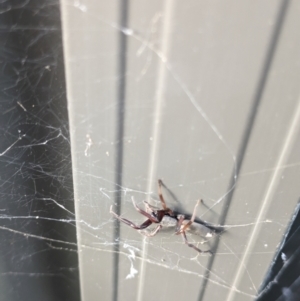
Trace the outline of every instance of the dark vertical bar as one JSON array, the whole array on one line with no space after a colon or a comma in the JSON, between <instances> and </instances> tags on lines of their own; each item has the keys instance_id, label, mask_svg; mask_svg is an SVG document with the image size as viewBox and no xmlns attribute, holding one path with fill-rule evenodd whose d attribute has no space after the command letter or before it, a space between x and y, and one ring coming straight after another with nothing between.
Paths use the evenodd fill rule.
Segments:
<instances>
[{"instance_id":1,"label":"dark vertical bar","mask_svg":"<svg viewBox=\"0 0 300 301\"><path fill-rule=\"evenodd\" d=\"M127 38L122 29L127 28L128 10L128 0L120 0L120 21L119 28L120 26L119 39L119 53L118 74L119 78L118 87L118 99L117 118L116 141L116 148L117 146L116 155L115 178L115 185L114 210L119 216L121 211L121 200L122 194L121 190L122 182L123 156L123 141L124 133L125 111L126 78L126 65L127 43ZM119 243L117 243L120 236L120 224L118 220L114 218L114 246L113 269L114 267L113 276L113 285L114 287L112 297L113 301L118 301L118 286L119 264Z\"/></svg>"},{"instance_id":2,"label":"dark vertical bar","mask_svg":"<svg viewBox=\"0 0 300 301\"><path fill-rule=\"evenodd\" d=\"M68 212L74 212L74 202L68 113L67 107L60 12L60 4L58 0L31 0L29 1L1 1L0 8L1 13L0 24L0 145L0 299L5 301L64 300L80 301L77 243L74 216Z\"/></svg>"},{"instance_id":3,"label":"dark vertical bar","mask_svg":"<svg viewBox=\"0 0 300 301\"><path fill-rule=\"evenodd\" d=\"M249 115L243 136L241 140L241 145L237 155L237 159L236 168L233 172L229 186L230 190L235 184L235 174L236 176L236 184L239 177L240 170L244 159L245 154L251 135L257 114L262 98L265 88L269 73L282 29L290 0L283 0L281 3L276 20L277 20L274 28L266 54L261 73L259 79L255 95L254 95L252 108ZM204 297L205 291L213 264L215 255L209 259L206 272L204 276L204 280L202 283L199 294L198 301L202 301ZM235 189L232 189L225 199L223 208L219 223L220 225L224 225L229 209L231 201L235 193ZM216 252L219 244L217 239L212 248L213 252Z\"/></svg>"}]
</instances>

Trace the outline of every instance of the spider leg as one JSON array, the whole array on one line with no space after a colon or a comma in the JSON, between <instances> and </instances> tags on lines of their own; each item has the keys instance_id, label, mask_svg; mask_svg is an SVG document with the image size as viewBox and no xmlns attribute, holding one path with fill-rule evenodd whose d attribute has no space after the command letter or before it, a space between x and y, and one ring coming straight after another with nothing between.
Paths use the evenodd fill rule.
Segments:
<instances>
[{"instance_id":1,"label":"spider leg","mask_svg":"<svg viewBox=\"0 0 300 301\"><path fill-rule=\"evenodd\" d=\"M140 233L148 237L152 237L156 235L160 230L162 227L162 225L158 225L154 230L149 232L150 231L144 230L146 231L140 231Z\"/></svg>"},{"instance_id":2,"label":"spider leg","mask_svg":"<svg viewBox=\"0 0 300 301\"><path fill-rule=\"evenodd\" d=\"M145 201L144 202L145 208L147 213L150 213L152 210L148 203Z\"/></svg>"},{"instance_id":3,"label":"spider leg","mask_svg":"<svg viewBox=\"0 0 300 301\"><path fill-rule=\"evenodd\" d=\"M161 200L162 206L166 211L168 208L166 205L165 201L163 197L162 190L162 181L160 178L158 181L158 192L160 200Z\"/></svg>"},{"instance_id":4,"label":"spider leg","mask_svg":"<svg viewBox=\"0 0 300 301\"><path fill-rule=\"evenodd\" d=\"M145 221L145 222L140 225L139 226L128 220L119 216L114 212L112 210L112 205L110 208L110 213L114 215L118 220L137 230L141 230L146 228L152 224L152 220L149 219Z\"/></svg>"},{"instance_id":5,"label":"spider leg","mask_svg":"<svg viewBox=\"0 0 300 301\"><path fill-rule=\"evenodd\" d=\"M200 200L198 200L194 208L193 214L190 221L193 222L194 222L194 220L196 216L197 207L198 207Z\"/></svg>"},{"instance_id":6,"label":"spider leg","mask_svg":"<svg viewBox=\"0 0 300 301\"><path fill-rule=\"evenodd\" d=\"M145 206L146 212L151 212L157 210L155 211L160 210L158 208L154 206L149 204L147 201L143 201Z\"/></svg>"},{"instance_id":7,"label":"spider leg","mask_svg":"<svg viewBox=\"0 0 300 301\"><path fill-rule=\"evenodd\" d=\"M146 201L143 201L145 205L147 211L148 210L152 211L155 210L159 210L159 208L155 207L155 206L150 204Z\"/></svg>"},{"instance_id":8,"label":"spider leg","mask_svg":"<svg viewBox=\"0 0 300 301\"><path fill-rule=\"evenodd\" d=\"M194 221L196 216L196 211L199 204L200 200L198 200L194 208L193 214L189 222L187 223L181 228L181 225L184 219L184 217L182 218L180 217L178 224L177 230L176 234L184 233Z\"/></svg>"},{"instance_id":9,"label":"spider leg","mask_svg":"<svg viewBox=\"0 0 300 301\"><path fill-rule=\"evenodd\" d=\"M145 211L138 207L134 200L133 196L132 198L132 201L135 208L138 212L145 216L149 219L154 223L159 223L160 221L154 216Z\"/></svg>"},{"instance_id":10,"label":"spider leg","mask_svg":"<svg viewBox=\"0 0 300 301\"><path fill-rule=\"evenodd\" d=\"M195 250L200 253L209 253L211 255L213 254L210 250L204 251L201 250L194 245L188 242L185 232L181 232L183 239L184 243Z\"/></svg>"},{"instance_id":11,"label":"spider leg","mask_svg":"<svg viewBox=\"0 0 300 301\"><path fill-rule=\"evenodd\" d=\"M185 218L185 216L183 215L179 215L177 216L178 220L176 228L176 230L175 234L177 235L181 233L181 227L183 222Z\"/></svg>"}]
</instances>

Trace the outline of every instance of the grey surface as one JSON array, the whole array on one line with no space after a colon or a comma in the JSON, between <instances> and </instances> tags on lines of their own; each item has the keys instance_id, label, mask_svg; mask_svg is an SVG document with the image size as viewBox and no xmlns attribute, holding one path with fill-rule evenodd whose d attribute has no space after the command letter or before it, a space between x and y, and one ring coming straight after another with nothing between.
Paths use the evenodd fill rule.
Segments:
<instances>
[{"instance_id":1,"label":"grey surface","mask_svg":"<svg viewBox=\"0 0 300 301\"><path fill-rule=\"evenodd\" d=\"M81 281L82 300L184 300L253 300L283 235L299 197L299 177L300 169L299 134L300 112L299 92L300 70L299 1L169 1L128 1L127 10L120 11L121 3L114 1L62 1L62 13L74 178ZM231 227L219 239L197 246L206 250L218 242L218 248L214 257L201 256L183 244L181 238L165 230L149 240L124 224L120 225L120 239L115 241L117 223L109 213L110 206L121 208L121 214L139 224L145 219L135 211L131 202L132 195L141 207L143 200L158 200L156 182L159 177L163 180L169 191L164 190L168 206L180 206L186 212L192 213L197 199L203 198L208 207L198 206L198 216L212 223L223 221ZM122 28L119 22L127 11L127 26ZM187 236L191 242L198 243L202 238Z\"/></svg>"}]
</instances>

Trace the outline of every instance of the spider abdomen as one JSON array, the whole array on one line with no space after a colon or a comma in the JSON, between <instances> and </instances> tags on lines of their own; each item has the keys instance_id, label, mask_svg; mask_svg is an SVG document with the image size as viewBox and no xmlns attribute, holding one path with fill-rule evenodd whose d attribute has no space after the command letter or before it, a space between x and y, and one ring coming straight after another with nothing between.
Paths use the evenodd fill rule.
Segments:
<instances>
[{"instance_id":1,"label":"spider abdomen","mask_svg":"<svg viewBox=\"0 0 300 301\"><path fill-rule=\"evenodd\" d=\"M161 222L160 221L161 226L166 227L176 227L177 225L177 219L174 218L170 216L166 215L164 215L164 216Z\"/></svg>"}]
</instances>

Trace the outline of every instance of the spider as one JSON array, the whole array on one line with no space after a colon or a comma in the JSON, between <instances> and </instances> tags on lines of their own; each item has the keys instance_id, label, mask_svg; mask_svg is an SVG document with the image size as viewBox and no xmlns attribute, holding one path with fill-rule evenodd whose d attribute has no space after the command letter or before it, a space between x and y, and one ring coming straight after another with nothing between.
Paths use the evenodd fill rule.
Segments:
<instances>
[{"instance_id":1,"label":"spider","mask_svg":"<svg viewBox=\"0 0 300 301\"><path fill-rule=\"evenodd\" d=\"M211 255L213 253L209 250L205 251L201 250L194 245L188 242L186 234L186 231L190 231L197 235L204 237L211 237L220 231L220 227L211 225L199 220L195 221L196 213L197 206L199 205L199 199L194 208L193 214L190 219L186 219L185 214L180 214L168 208L164 199L162 192L162 180L158 180L158 192L159 196L163 209L158 209L145 202L146 211L145 211L138 207L133 198L132 199L133 204L136 210L148 219L140 225L137 225L130 221L118 215L112 210L112 205L110 208L110 213L114 215L118 220L133 228L137 230L142 230L147 228L153 223L158 225L154 230L150 231L140 231L140 233L148 237L152 237L158 233L162 227L175 227L175 234L177 235L181 234L184 242L187 246L192 248L200 253L207 253Z\"/></svg>"}]
</instances>

